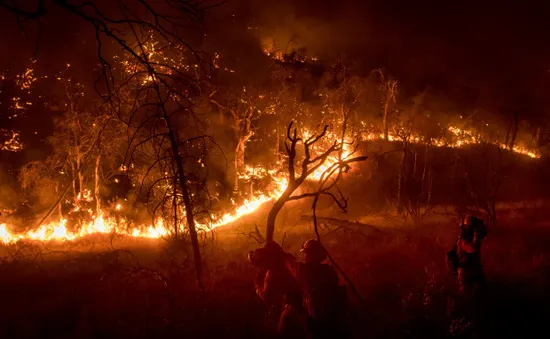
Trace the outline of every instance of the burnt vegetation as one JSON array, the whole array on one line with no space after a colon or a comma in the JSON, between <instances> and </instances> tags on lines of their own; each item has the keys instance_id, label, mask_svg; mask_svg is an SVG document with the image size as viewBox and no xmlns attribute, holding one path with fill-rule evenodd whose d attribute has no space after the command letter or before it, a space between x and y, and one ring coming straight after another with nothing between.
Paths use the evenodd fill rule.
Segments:
<instances>
[{"instance_id":1,"label":"burnt vegetation","mask_svg":"<svg viewBox=\"0 0 550 339\"><path fill-rule=\"evenodd\" d=\"M303 36L280 34L263 11L249 5L219 1L168 0L156 1L74 1L70 0L0 1L0 10L15 34L24 35L34 57L23 65L0 64L0 287L6 292L0 312L0 338L53 338L198 337L259 338L275 336L264 316L268 311L254 293L255 268L246 260L246 252L276 240L287 252L298 253L304 240L317 237L329 252L328 258L348 290L348 324L354 337L415 338L470 337L482 338L529 337L543 332L549 318L550 265L548 205L549 136L547 71L524 79L510 71L505 81L462 88L469 100L456 94L441 78L413 79L389 58L384 69L375 53L357 55L353 48L325 52L298 23L293 26ZM483 219L489 230L481 254L488 285L474 310L462 307L456 280L445 267L444 254L455 244L459 222L470 213ZM84 48L70 41L60 44L75 52L63 54L45 44L51 29L73 27ZM316 21L303 20L313 32L324 32ZM42 62L54 53L56 62ZM66 27L56 21L67 19Z\"/></svg>"}]
</instances>

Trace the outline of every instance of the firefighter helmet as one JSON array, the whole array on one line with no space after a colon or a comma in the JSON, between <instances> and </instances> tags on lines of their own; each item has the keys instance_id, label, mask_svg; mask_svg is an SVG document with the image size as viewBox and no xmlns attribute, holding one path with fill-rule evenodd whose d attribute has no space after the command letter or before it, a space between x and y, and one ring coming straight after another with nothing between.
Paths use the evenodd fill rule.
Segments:
<instances>
[{"instance_id":1,"label":"firefighter helmet","mask_svg":"<svg viewBox=\"0 0 550 339\"><path fill-rule=\"evenodd\" d=\"M323 262L326 258L328 253L322 244L316 239L309 239L303 243L301 251L306 255L307 260L318 262Z\"/></svg>"}]
</instances>

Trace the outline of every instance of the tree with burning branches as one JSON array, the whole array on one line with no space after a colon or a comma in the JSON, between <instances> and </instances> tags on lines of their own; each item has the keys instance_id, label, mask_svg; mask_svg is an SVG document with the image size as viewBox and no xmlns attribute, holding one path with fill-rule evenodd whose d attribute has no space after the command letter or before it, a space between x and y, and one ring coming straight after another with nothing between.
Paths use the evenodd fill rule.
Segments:
<instances>
[{"instance_id":1,"label":"tree with burning branches","mask_svg":"<svg viewBox=\"0 0 550 339\"><path fill-rule=\"evenodd\" d=\"M245 159L246 143L255 135L254 125L261 116L266 105L263 95L258 91L248 89L244 86L242 90L235 93L228 91L223 92L221 100L216 98L221 95L219 91L212 92L209 96L210 101L219 108L220 116L220 123L223 123L225 114L230 115L231 124L236 140L236 144L234 154L234 191L238 193L239 185L239 176L245 171Z\"/></svg>"},{"instance_id":2,"label":"tree with burning branches","mask_svg":"<svg viewBox=\"0 0 550 339\"><path fill-rule=\"evenodd\" d=\"M18 177L19 182L27 198L31 205L36 206L35 202L44 207L48 207L52 205L60 194L64 185L70 185L64 175L64 163L58 161L59 159L55 157L49 157L44 161L35 161L27 163L21 170ZM57 212L60 219L63 218L62 204L57 204Z\"/></svg>"},{"instance_id":3,"label":"tree with burning branches","mask_svg":"<svg viewBox=\"0 0 550 339\"><path fill-rule=\"evenodd\" d=\"M57 162L64 163L64 171L71 176L76 176L77 180L72 180L73 194L73 198L75 201L83 196L86 185L86 179L83 167L86 161L88 153L92 151L95 144L94 141L99 131L99 126L94 126L91 111L83 103L84 92L81 84L73 82L71 77L66 74L67 69L55 76L61 89L61 95L48 105L50 110L61 114L54 119L54 133L48 140L54 150L52 157L57 158Z\"/></svg>"},{"instance_id":4,"label":"tree with burning branches","mask_svg":"<svg viewBox=\"0 0 550 339\"><path fill-rule=\"evenodd\" d=\"M198 284L202 288L201 274L202 268L196 217L204 212L206 202L204 198L206 168L205 167L208 150L213 144L205 132L206 126L194 110L202 94L201 74L204 70L203 65L196 64L195 56L180 45L170 43L152 33L144 34L131 30L136 42L132 47L136 51L126 53L126 58L122 62L126 80L119 90L114 107L118 107L117 116L128 126L129 146L125 163L127 167L133 163L142 168L142 185L148 181L148 197L152 197L151 192L157 192L154 201L153 215L160 210L165 217L169 208L173 223L174 235L178 234L179 225L185 224L191 241ZM134 53L142 58L143 63L136 61L133 57Z\"/></svg>"},{"instance_id":5,"label":"tree with burning branches","mask_svg":"<svg viewBox=\"0 0 550 339\"><path fill-rule=\"evenodd\" d=\"M328 125L325 125L321 133L312 135L304 139L297 136L297 129L293 127L292 121L287 128L287 134L285 146L288 157L288 182L287 187L275 203L269 213L267 221L266 234L266 241L272 241L275 229L275 222L278 214L287 202L299 200L306 198L313 198L317 199L321 196L329 196L344 212L347 208L347 201L338 189L337 184L343 174L349 171L352 163L363 161L367 159L367 156L353 156L356 152L357 148L345 155L340 152L346 145L345 141L334 140L329 147L320 152L315 152L315 148L321 140L327 136ZM293 195L296 190L315 172L324 169L319 181L320 185L318 191ZM302 144L304 155L300 165L298 163L297 154L297 148Z\"/></svg>"}]
</instances>

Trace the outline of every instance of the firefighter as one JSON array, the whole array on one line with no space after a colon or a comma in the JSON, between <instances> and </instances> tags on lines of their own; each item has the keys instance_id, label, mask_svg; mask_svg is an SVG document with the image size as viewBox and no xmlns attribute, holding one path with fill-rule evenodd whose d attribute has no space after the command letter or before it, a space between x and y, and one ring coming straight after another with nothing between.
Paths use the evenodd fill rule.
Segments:
<instances>
[{"instance_id":1,"label":"firefighter","mask_svg":"<svg viewBox=\"0 0 550 339\"><path fill-rule=\"evenodd\" d=\"M268 309L267 316L268 321L275 322L275 326L280 337L285 338L304 338L306 335L306 312L302 305L302 296L300 287L295 279L285 265L284 258L285 254L281 247L275 242L269 242L263 247L249 252L249 259L253 265L260 269L255 279L255 285L256 293L262 300Z\"/></svg>"},{"instance_id":2,"label":"firefighter","mask_svg":"<svg viewBox=\"0 0 550 339\"><path fill-rule=\"evenodd\" d=\"M339 285L339 279L337 273L331 265L324 263L327 258L328 254L326 250L318 240L314 239L310 239L303 243L301 251L304 257L304 262L298 262L293 255L285 253L285 264L300 286L303 297L303 304L307 312L308 318L308 332L309 338L315 339L320 338L343 338L346 336L345 329L345 312L346 294L345 287Z\"/></svg>"},{"instance_id":3,"label":"firefighter","mask_svg":"<svg viewBox=\"0 0 550 339\"><path fill-rule=\"evenodd\" d=\"M480 253L482 240L484 239L487 233L486 228L482 220L469 214L460 225L461 233L456 242L452 250L447 253L447 263L450 271L458 276L459 291L466 296L473 296L485 281L485 278L481 263L481 257Z\"/></svg>"}]
</instances>

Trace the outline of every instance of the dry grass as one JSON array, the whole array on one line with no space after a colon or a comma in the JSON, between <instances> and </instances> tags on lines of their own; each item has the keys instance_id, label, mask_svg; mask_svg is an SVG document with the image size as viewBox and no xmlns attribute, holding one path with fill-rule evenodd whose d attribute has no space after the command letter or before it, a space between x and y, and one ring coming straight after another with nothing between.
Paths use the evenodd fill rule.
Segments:
<instances>
[{"instance_id":1,"label":"dry grass","mask_svg":"<svg viewBox=\"0 0 550 339\"><path fill-rule=\"evenodd\" d=\"M199 295L194 288L193 273L185 251L176 251L172 245L147 246L127 252L115 251L79 253L67 252L51 256L16 258L7 256L0 266L0 285L3 295L0 311L0 338L147 338L151 337L258 338L268 335L262 317L263 307L254 295L252 284L255 271L246 261L246 252L255 246L254 241L232 229L220 232L215 242L204 249L207 262L208 292ZM400 230L376 238L345 230L334 231L324 239L330 252L354 282L366 301L366 307L359 305L351 295L350 325L357 337L400 338L440 338L449 336L453 318L447 316L447 304L455 289L455 281L445 272L444 253L451 245L457 230L453 223L441 216L416 226L398 224ZM486 338L527 337L544 329L550 295L550 248L546 245L550 239L550 226L530 217L517 216L507 222L501 221L497 229L491 230L485 246L483 260L488 277L488 289L480 322L484 324ZM285 249L296 253L301 242L309 236L309 226L286 227ZM454 318L456 328L465 329L458 320ZM470 332L464 331L461 336L468 337Z\"/></svg>"}]
</instances>

